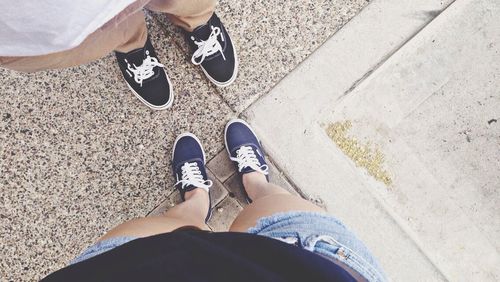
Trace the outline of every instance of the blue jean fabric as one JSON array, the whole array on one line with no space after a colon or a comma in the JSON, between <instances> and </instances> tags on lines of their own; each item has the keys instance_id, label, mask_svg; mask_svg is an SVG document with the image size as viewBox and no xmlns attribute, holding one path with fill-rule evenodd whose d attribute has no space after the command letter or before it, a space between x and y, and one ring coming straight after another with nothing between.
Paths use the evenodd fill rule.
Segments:
<instances>
[{"instance_id":1,"label":"blue jean fabric","mask_svg":"<svg viewBox=\"0 0 500 282\"><path fill-rule=\"evenodd\" d=\"M364 244L336 218L328 215L311 212L285 212L262 218L258 221L255 227L249 229L247 232L253 234L274 238L282 241L316 253L328 258L339 261L354 270L369 281L387 281L386 276L376 260Z\"/></svg>"},{"instance_id":2,"label":"blue jean fabric","mask_svg":"<svg viewBox=\"0 0 500 282\"><path fill-rule=\"evenodd\" d=\"M285 212L275 214L271 216L260 218L255 227L248 229L247 233L268 237L279 240L318 254L333 260L339 261L354 270L369 281L387 281L387 280L381 268L364 244L335 217L313 212ZM138 238L132 237L115 237L97 243L87 249L80 255L71 262L72 265L110 250Z\"/></svg>"},{"instance_id":3,"label":"blue jean fabric","mask_svg":"<svg viewBox=\"0 0 500 282\"><path fill-rule=\"evenodd\" d=\"M109 251L119 246L129 242L138 238L132 237L120 236L122 237L114 237L106 240L100 241L88 248L78 256L69 263L71 264L75 264L93 257L105 252Z\"/></svg>"}]
</instances>

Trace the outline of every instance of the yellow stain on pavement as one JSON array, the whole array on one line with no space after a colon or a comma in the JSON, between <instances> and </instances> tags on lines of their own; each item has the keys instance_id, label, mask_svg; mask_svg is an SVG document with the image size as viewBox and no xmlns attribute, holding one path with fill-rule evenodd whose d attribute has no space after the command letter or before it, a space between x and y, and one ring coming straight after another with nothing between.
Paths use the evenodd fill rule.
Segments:
<instances>
[{"instance_id":1,"label":"yellow stain on pavement","mask_svg":"<svg viewBox=\"0 0 500 282\"><path fill-rule=\"evenodd\" d=\"M328 135L337 145L358 167L365 168L369 174L379 181L380 181L389 186L392 184L392 180L388 172L384 168L384 155L379 149L369 143L362 143L355 138L348 135L348 133L352 126L351 121L344 121L342 122L336 122L328 126L326 130Z\"/></svg>"}]
</instances>

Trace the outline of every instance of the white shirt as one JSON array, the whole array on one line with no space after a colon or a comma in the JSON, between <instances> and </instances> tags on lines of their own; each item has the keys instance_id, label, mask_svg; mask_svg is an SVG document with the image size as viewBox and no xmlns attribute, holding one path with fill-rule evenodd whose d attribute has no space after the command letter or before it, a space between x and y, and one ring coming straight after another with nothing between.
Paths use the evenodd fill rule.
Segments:
<instances>
[{"instance_id":1,"label":"white shirt","mask_svg":"<svg viewBox=\"0 0 500 282\"><path fill-rule=\"evenodd\" d=\"M135 0L0 0L0 56L26 56L41 55L70 49L77 46L89 35L117 15Z\"/></svg>"}]
</instances>

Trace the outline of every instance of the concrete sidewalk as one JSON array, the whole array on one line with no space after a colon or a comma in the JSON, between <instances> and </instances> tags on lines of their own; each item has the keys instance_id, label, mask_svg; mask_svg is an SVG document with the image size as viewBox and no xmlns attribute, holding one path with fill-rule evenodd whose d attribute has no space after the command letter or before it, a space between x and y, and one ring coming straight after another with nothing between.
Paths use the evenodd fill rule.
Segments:
<instances>
[{"instance_id":1,"label":"concrete sidewalk","mask_svg":"<svg viewBox=\"0 0 500 282\"><path fill-rule=\"evenodd\" d=\"M500 126L498 122L500 105L500 3L492 0L473 1L457 0L449 6L435 1L398 1L382 0L373 2L263 98L243 113L260 135L269 153L293 183L308 197L322 199L330 213L338 216L356 231L375 253L393 281L500 281L499 255L500 221ZM379 152L391 184L385 185L356 164L370 150ZM335 144L327 135L330 124L351 126L350 131L343 131ZM276 120L274 116L287 117Z\"/></svg>"}]
</instances>

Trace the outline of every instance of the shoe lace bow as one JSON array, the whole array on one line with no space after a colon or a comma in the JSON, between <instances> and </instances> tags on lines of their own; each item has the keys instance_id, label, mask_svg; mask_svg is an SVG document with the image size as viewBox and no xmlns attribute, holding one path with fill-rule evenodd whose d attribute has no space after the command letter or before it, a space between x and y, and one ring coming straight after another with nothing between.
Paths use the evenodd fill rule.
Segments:
<instances>
[{"instance_id":1,"label":"shoe lace bow","mask_svg":"<svg viewBox=\"0 0 500 282\"><path fill-rule=\"evenodd\" d=\"M237 157L230 157L230 159L237 162L238 164L238 169L240 173L244 168L248 167L252 169L265 175L269 174L268 173L268 166L264 164L260 166L260 163L255 154L254 150L249 146L241 146L236 152Z\"/></svg>"},{"instance_id":2,"label":"shoe lace bow","mask_svg":"<svg viewBox=\"0 0 500 282\"><path fill-rule=\"evenodd\" d=\"M214 184L211 180L204 180L201 172L196 162L185 162L181 167L181 179L179 179L177 175L177 181L175 185L181 184L182 189L189 185L192 185L198 188L205 189L208 193L208 189Z\"/></svg>"},{"instance_id":3,"label":"shoe lace bow","mask_svg":"<svg viewBox=\"0 0 500 282\"><path fill-rule=\"evenodd\" d=\"M132 77L133 77L136 83L140 84L141 88L144 80L149 78L153 76L154 72L153 70L156 66L160 67L164 67L164 64L159 63L158 59L149 55L149 51L146 49L146 56L140 66L137 66L134 64L131 65L125 58L125 62L127 63L127 73Z\"/></svg>"},{"instance_id":4,"label":"shoe lace bow","mask_svg":"<svg viewBox=\"0 0 500 282\"><path fill-rule=\"evenodd\" d=\"M211 25L211 32L207 40L198 40L193 36L190 37L198 47L198 48L194 53L191 59L192 63L196 65L200 65L205 59L205 58L218 52L222 53L222 59L226 60L225 56L223 52L222 47L218 39L219 35L224 43L224 38L219 27L215 27Z\"/></svg>"}]
</instances>

